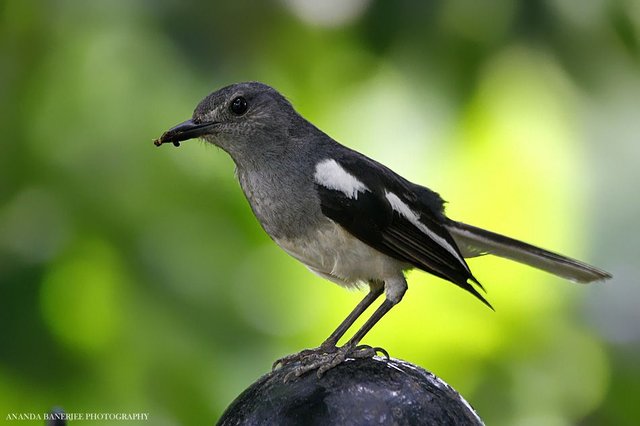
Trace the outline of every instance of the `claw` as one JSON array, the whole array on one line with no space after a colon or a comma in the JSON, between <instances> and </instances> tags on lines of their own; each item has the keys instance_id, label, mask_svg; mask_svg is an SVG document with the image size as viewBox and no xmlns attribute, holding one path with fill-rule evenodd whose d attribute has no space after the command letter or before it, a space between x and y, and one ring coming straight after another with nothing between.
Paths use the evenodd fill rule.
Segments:
<instances>
[{"instance_id":1,"label":"claw","mask_svg":"<svg viewBox=\"0 0 640 426\"><path fill-rule=\"evenodd\" d=\"M390 356L388 352L384 348L380 347L374 347L372 348L377 354L379 353L383 355L386 359L388 361L390 360Z\"/></svg>"},{"instance_id":2,"label":"claw","mask_svg":"<svg viewBox=\"0 0 640 426\"><path fill-rule=\"evenodd\" d=\"M281 368L288 364L296 362L302 363L306 360L314 359L323 354L336 352L339 349L335 347L325 347L321 346L313 349L305 349L300 352L288 355L284 357L277 359L272 365L272 371L279 367Z\"/></svg>"},{"instance_id":3,"label":"claw","mask_svg":"<svg viewBox=\"0 0 640 426\"><path fill-rule=\"evenodd\" d=\"M288 383L292 380L294 380L300 377L301 373L300 373L296 370L294 370L286 374L283 380L284 383Z\"/></svg>"},{"instance_id":4,"label":"claw","mask_svg":"<svg viewBox=\"0 0 640 426\"><path fill-rule=\"evenodd\" d=\"M387 360L390 358L388 352L382 348L365 345L356 346L346 345L339 348L334 346L330 347L320 347L313 349L306 349L298 353L286 356L275 361L273 365L273 369L280 368L292 363L298 364L291 367L291 371L286 374L284 378L285 383L295 379L309 372L316 370L317 377L320 378L329 370L337 366L348 359L356 359L371 358L380 353L385 356Z\"/></svg>"}]
</instances>

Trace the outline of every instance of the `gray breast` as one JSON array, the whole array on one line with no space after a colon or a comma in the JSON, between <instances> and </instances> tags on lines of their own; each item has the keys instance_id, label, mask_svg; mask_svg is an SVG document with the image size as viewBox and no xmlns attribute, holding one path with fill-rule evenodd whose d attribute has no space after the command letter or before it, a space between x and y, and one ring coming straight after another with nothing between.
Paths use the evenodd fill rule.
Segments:
<instances>
[{"instance_id":1,"label":"gray breast","mask_svg":"<svg viewBox=\"0 0 640 426\"><path fill-rule=\"evenodd\" d=\"M328 220L321 213L319 201L311 180L293 171L277 170L270 170L266 172L258 170L246 170L238 169L238 177L242 188L255 215L267 233L274 239L285 238L290 239L305 235Z\"/></svg>"}]
</instances>

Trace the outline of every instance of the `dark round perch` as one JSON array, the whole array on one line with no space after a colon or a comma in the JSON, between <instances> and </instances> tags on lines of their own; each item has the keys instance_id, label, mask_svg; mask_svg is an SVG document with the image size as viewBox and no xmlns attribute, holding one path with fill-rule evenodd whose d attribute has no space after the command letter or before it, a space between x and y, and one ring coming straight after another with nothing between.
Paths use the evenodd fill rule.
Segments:
<instances>
[{"instance_id":1,"label":"dark round perch","mask_svg":"<svg viewBox=\"0 0 640 426\"><path fill-rule=\"evenodd\" d=\"M294 363L263 376L242 393L227 409L219 420L218 425L362 425L383 424L408 425L483 425L481 420L467 402L452 388L434 375L419 367L397 359L386 360L377 358L370 359L349 360L328 371L319 380L314 372L284 384L284 376L295 367Z\"/></svg>"}]
</instances>

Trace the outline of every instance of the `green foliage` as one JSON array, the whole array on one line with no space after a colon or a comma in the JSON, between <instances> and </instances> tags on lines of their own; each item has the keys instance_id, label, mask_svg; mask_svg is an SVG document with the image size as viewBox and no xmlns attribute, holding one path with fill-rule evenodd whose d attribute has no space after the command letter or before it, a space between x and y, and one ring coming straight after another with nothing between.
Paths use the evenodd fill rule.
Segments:
<instances>
[{"instance_id":1,"label":"green foliage","mask_svg":"<svg viewBox=\"0 0 640 426\"><path fill-rule=\"evenodd\" d=\"M361 298L312 275L264 236L235 182L231 160L222 152L197 142L157 149L151 141L169 127L185 119L203 96L223 85L242 80L260 80L278 87L306 117L342 143L360 150L443 194L452 216L590 261L614 272L615 284L580 287L508 262L485 258L470 261L497 312L493 313L455 287L422 273L410 273L410 288L404 300L365 340L439 375L463 393L489 425L632 424L640 415L638 369L640 334L625 318L636 320L633 278L639 247L621 244L640 205L632 187L638 179L638 129L640 9L631 1L579 3L451 0L447 2L375 1L192 2L64 1L50 2L1 2L0 9L0 126L2 132L0 174L0 417L12 412L44 412L57 405L71 412L149 412L153 424L199 424L216 420L228 403L282 355L319 344Z\"/></svg>"}]
</instances>

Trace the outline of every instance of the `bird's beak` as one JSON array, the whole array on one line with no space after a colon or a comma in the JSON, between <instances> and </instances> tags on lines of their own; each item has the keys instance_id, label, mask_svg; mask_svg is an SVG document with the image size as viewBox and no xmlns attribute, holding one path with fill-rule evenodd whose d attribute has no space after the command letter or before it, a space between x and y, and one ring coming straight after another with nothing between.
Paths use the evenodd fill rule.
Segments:
<instances>
[{"instance_id":1,"label":"bird's beak","mask_svg":"<svg viewBox=\"0 0 640 426\"><path fill-rule=\"evenodd\" d=\"M162 134L160 138L154 140L154 145L159 146L165 143L172 142L175 146L179 146L179 142L182 141L199 137L209 133L210 130L215 127L218 123L213 122L201 123L195 123L190 119L175 126Z\"/></svg>"}]
</instances>

